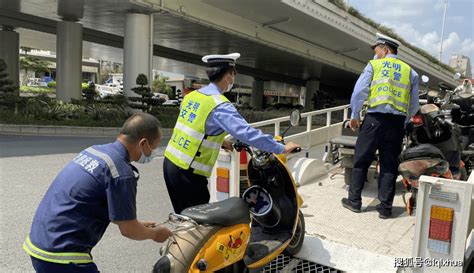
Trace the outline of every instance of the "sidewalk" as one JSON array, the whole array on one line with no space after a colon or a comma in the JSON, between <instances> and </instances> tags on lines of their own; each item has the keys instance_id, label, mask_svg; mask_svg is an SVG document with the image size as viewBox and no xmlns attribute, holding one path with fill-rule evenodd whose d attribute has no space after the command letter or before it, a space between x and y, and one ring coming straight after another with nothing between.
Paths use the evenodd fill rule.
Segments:
<instances>
[{"instance_id":1,"label":"sidewalk","mask_svg":"<svg viewBox=\"0 0 474 273\"><path fill-rule=\"evenodd\" d=\"M30 135L51 136L116 136L119 134L120 128L112 127L87 127L65 126L36 125L20 125L4 124L0 124L0 134ZM167 128L163 128L163 135L167 136L172 134L173 129Z\"/></svg>"}]
</instances>

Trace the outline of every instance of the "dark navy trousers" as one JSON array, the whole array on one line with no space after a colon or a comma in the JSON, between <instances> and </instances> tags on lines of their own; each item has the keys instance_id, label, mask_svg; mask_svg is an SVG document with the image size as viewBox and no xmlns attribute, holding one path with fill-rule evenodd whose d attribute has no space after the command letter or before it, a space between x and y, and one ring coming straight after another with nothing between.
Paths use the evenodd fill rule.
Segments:
<instances>
[{"instance_id":1,"label":"dark navy trousers","mask_svg":"<svg viewBox=\"0 0 474 273\"><path fill-rule=\"evenodd\" d=\"M391 210L395 192L395 184L398 173L398 157L401 153L401 149L404 133L404 122L407 117L400 115L377 113L368 113L365 118L361 126L358 136L355 148L354 167L352 173L352 178L349 190L349 199L354 207L360 207L362 203L361 195L367 175L368 170L375 156L376 151L379 150L379 155L380 171L378 179L378 198L381 202L380 209L385 210Z\"/></svg>"},{"instance_id":2,"label":"dark navy trousers","mask_svg":"<svg viewBox=\"0 0 474 273\"><path fill-rule=\"evenodd\" d=\"M209 191L207 185L208 185L208 181L207 177L196 174L189 170L185 170L178 167L167 158L165 157L163 165L164 178L174 211L179 214L185 209L194 206L209 203L210 197Z\"/></svg>"},{"instance_id":3,"label":"dark navy trousers","mask_svg":"<svg viewBox=\"0 0 474 273\"><path fill-rule=\"evenodd\" d=\"M58 272L58 273L62 272L66 273L99 273L98 269L95 263L79 264L72 264L74 263L66 264L61 264L49 262L37 259L38 258L31 257L33 267L37 273L53 273Z\"/></svg>"}]
</instances>

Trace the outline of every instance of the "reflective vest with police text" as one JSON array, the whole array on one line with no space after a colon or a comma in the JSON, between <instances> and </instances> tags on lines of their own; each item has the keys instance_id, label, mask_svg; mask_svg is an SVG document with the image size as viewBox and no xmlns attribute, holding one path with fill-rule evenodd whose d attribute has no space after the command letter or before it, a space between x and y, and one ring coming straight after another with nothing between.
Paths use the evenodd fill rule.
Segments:
<instances>
[{"instance_id":1,"label":"reflective vest with police text","mask_svg":"<svg viewBox=\"0 0 474 273\"><path fill-rule=\"evenodd\" d=\"M206 122L208 117L214 108L223 103L229 103L229 100L224 96L220 94L216 95L206 95L198 91L193 91L184 97L176 124L174 128L173 133L165 152L165 157L167 158L177 166L183 169L192 169L193 173L205 176L210 177L214 165L225 137L226 133L225 131L218 135L206 135Z\"/></svg>"},{"instance_id":2,"label":"reflective vest with police text","mask_svg":"<svg viewBox=\"0 0 474 273\"><path fill-rule=\"evenodd\" d=\"M379 105L388 104L397 110L407 115L410 98L411 89L410 76L410 71L411 69L409 65L398 59L394 58L381 58L383 59L371 60L370 63L373 69L373 77L370 86L370 91L368 99L369 108Z\"/></svg>"}]
</instances>

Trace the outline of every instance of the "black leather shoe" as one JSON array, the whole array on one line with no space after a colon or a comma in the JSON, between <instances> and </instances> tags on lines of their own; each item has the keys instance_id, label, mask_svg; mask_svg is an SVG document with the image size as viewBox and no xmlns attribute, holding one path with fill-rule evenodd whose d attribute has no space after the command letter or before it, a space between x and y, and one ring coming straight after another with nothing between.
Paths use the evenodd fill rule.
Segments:
<instances>
[{"instance_id":1,"label":"black leather shoe","mask_svg":"<svg viewBox=\"0 0 474 273\"><path fill-rule=\"evenodd\" d=\"M391 211L389 212L385 212L383 213L379 212L379 218L382 219L386 219L391 218L392 214Z\"/></svg>"},{"instance_id":2,"label":"black leather shoe","mask_svg":"<svg viewBox=\"0 0 474 273\"><path fill-rule=\"evenodd\" d=\"M382 219L387 219L391 217L392 215L392 210L390 209L384 209L379 206L376 207L376 208L379 213L379 218Z\"/></svg>"},{"instance_id":3,"label":"black leather shoe","mask_svg":"<svg viewBox=\"0 0 474 273\"><path fill-rule=\"evenodd\" d=\"M342 198L341 201L342 204L344 208L346 208L352 211L352 212L359 213L361 212L361 208L359 206L358 208L353 206L350 201L350 200L346 198Z\"/></svg>"}]
</instances>

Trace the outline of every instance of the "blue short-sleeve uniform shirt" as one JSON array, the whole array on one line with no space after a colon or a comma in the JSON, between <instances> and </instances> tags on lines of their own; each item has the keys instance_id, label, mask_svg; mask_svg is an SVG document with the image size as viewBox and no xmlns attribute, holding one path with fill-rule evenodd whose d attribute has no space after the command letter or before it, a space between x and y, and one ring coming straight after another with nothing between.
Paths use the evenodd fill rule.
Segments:
<instances>
[{"instance_id":1,"label":"blue short-sleeve uniform shirt","mask_svg":"<svg viewBox=\"0 0 474 273\"><path fill-rule=\"evenodd\" d=\"M33 220L30 235L31 242L36 246L46 251L55 252L89 252L103 236L108 225L112 221L136 220L136 192L138 177L138 170L130 162L127 150L118 140L113 143L93 146L81 152L70 162L63 169L54 180L40 203Z\"/></svg>"}]
</instances>

